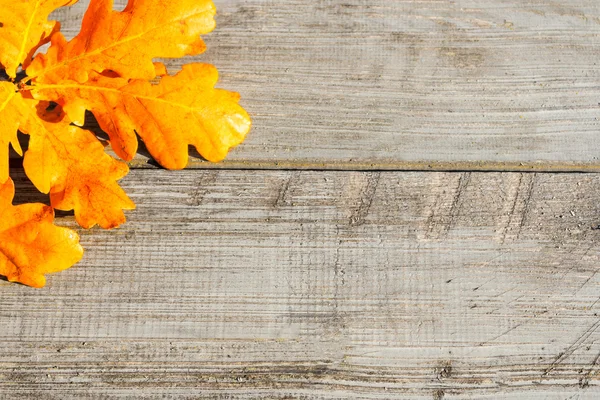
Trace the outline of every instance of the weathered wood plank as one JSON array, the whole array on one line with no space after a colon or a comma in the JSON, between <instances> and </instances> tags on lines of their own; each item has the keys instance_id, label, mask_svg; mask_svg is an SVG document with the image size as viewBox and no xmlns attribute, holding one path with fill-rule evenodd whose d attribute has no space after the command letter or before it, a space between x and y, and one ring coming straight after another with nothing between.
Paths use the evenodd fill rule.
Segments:
<instances>
[{"instance_id":1,"label":"weathered wood plank","mask_svg":"<svg viewBox=\"0 0 600 400\"><path fill-rule=\"evenodd\" d=\"M241 92L244 104L254 117L254 128L246 143L234 151L224 165L231 167L260 167L364 169L483 169L600 170L600 105L600 3L596 0L535 0L524 3L519 0L404 1L386 0L325 0L317 1L215 0L218 10L218 30L207 36L208 52L194 60L215 63L222 73L221 86ZM74 35L87 1L80 1L75 7L57 13L68 35ZM198 158L190 166L207 167ZM175 72L181 60L168 63Z\"/></svg>"},{"instance_id":2,"label":"weathered wood plank","mask_svg":"<svg viewBox=\"0 0 600 400\"><path fill-rule=\"evenodd\" d=\"M600 263L600 175L580 174L338 172L282 171L198 171L172 172L135 170L122 183L139 206L122 229L108 232L95 229L81 232L87 255L79 266L51 277L43 291L0 282L0 397L59 399L112 398L306 398L339 399L444 398L598 398L600 387L598 359L600 352ZM20 173L13 171L21 202L39 199ZM61 224L73 226L72 216L60 218Z\"/></svg>"}]
</instances>

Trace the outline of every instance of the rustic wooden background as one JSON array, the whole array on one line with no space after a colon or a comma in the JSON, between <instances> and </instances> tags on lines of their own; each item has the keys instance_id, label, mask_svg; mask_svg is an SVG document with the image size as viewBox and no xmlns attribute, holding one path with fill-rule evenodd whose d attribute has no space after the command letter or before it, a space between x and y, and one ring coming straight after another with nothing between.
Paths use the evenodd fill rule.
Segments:
<instances>
[{"instance_id":1,"label":"rustic wooden background","mask_svg":"<svg viewBox=\"0 0 600 400\"><path fill-rule=\"evenodd\" d=\"M80 231L87 254L78 266L51 277L42 291L0 281L0 399L250 399L596 399L600 394L600 177L600 97L600 3L596 0L216 0L218 29L207 37L208 53L196 59L213 63L222 71L221 87L239 91L256 124L249 137L223 164L209 164L195 157L186 171L170 172L158 169L141 153L122 185L139 206L122 229ZM76 32L87 1L55 13L70 37ZM19 169L10 171L20 191L18 201L47 201L33 189ZM75 227L72 215L60 213L59 224ZM172 71L188 60L169 61Z\"/></svg>"}]
</instances>

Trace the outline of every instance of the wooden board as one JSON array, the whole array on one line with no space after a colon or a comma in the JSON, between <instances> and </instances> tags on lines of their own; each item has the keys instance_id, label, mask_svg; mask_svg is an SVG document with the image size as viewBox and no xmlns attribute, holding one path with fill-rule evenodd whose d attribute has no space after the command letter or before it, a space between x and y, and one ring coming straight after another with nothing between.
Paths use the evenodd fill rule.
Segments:
<instances>
[{"instance_id":1,"label":"wooden board","mask_svg":"<svg viewBox=\"0 0 600 400\"><path fill-rule=\"evenodd\" d=\"M257 171L196 171L174 172L135 170L122 184L139 206L123 229L80 231L87 254L79 266L50 277L47 289L37 290L5 282L0 282L0 398L27 399L199 398L450 399L591 399L600 396L599 378L600 330L600 229L600 174L575 174ZM42 200L19 171L14 171L19 202ZM61 225L75 226L72 216L58 218Z\"/></svg>"},{"instance_id":2,"label":"wooden board","mask_svg":"<svg viewBox=\"0 0 600 400\"><path fill-rule=\"evenodd\" d=\"M324 0L316 1L216 0L218 29L207 36L208 51L200 57L169 61L170 70L176 71L182 62L197 61L214 63L222 73L221 87L242 92L243 104L254 118L254 128L245 143L233 152L223 166L231 168L427 169L540 170L600 170L600 45L600 3L596 0L530 0L469 0L453 1L431 0ZM56 13L69 37L78 30L87 1L81 1L73 7ZM193 159L191 167L208 167L198 158ZM134 165L146 163L146 158L141 156ZM119 0L116 8L122 8L125 1Z\"/></svg>"}]
</instances>

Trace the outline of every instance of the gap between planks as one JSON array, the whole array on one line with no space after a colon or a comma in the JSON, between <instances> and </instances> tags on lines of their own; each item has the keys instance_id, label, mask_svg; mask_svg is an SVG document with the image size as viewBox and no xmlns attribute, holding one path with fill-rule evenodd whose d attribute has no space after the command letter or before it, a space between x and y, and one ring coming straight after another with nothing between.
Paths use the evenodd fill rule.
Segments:
<instances>
[{"instance_id":1,"label":"gap between planks","mask_svg":"<svg viewBox=\"0 0 600 400\"><path fill-rule=\"evenodd\" d=\"M404 171L421 172L492 172L571 173L600 173L600 164L567 163L557 164L538 163L480 162L401 162L379 163L331 162L297 162L291 161L287 162L251 161L225 161L218 163L211 163L198 160L192 160L185 169L194 170L208 169L231 170L292 170L315 171L356 171L375 172L379 171L400 172ZM150 160L139 160L135 159L128 163L131 169L144 169L156 167L155 163Z\"/></svg>"}]
</instances>

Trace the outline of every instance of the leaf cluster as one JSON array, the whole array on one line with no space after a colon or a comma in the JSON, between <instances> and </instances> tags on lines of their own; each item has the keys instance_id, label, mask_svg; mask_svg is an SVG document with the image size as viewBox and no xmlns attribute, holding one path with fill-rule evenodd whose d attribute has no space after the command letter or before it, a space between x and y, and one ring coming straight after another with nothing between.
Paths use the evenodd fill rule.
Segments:
<instances>
[{"instance_id":1,"label":"leaf cluster","mask_svg":"<svg viewBox=\"0 0 600 400\"><path fill-rule=\"evenodd\" d=\"M79 261L83 253L76 232L53 225L54 209L73 211L77 222L83 227L114 228L125 222L124 211L136 207L117 182L128 173L128 165L105 153L104 143L83 126L86 112L91 112L109 138L108 142L119 158L128 162L136 154L139 136L154 159L166 169L183 169L188 161L188 146L193 145L203 157L210 161L221 161L231 148L242 142L251 125L248 114L238 105L239 94L214 88L219 74L211 64L188 63L175 75L169 76L164 64L153 61L158 58L175 58L203 53L207 47L200 36L214 30L215 7L211 0L130 0L123 11L114 11L112 0L91 0L83 19L80 33L69 41L63 36L58 22L49 20L50 14L57 8L74 4L78 0L0 0L0 65L8 79L0 82L0 273L10 280L37 287L45 285L44 274L65 269ZM9 175L9 145L22 157L25 172L36 188L50 197L50 207L39 204L12 205L14 185ZM25 152L20 148L17 131L29 136L29 146ZM46 42L51 44L45 53L36 53Z\"/></svg>"}]
</instances>

